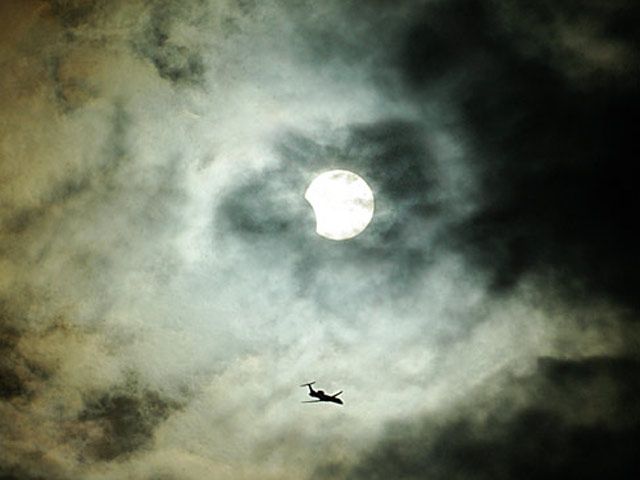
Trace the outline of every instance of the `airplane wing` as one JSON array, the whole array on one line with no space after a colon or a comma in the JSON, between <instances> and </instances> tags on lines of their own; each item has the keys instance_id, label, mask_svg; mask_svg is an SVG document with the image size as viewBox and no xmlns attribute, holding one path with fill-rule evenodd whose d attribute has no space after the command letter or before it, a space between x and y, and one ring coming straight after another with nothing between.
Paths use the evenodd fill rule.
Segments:
<instances>
[{"instance_id":1,"label":"airplane wing","mask_svg":"<svg viewBox=\"0 0 640 480\"><path fill-rule=\"evenodd\" d=\"M303 401L300 403L317 403L323 401L321 400L313 400L309 401Z\"/></svg>"},{"instance_id":2,"label":"airplane wing","mask_svg":"<svg viewBox=\"0 0 640 480\"><path fill-rule=\"evenodd\" d=\"M338 396L344 392L342 390L330 396L334 398Z\"/></svg>"}]
</instances>

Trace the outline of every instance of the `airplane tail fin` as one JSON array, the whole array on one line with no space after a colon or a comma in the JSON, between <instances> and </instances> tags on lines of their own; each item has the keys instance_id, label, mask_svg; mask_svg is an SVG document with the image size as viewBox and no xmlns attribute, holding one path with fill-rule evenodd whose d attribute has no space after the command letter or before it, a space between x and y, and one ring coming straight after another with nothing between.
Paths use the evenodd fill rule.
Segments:
<instances>
[{"instance_id":1,"label":"airplane tail fin","mask_svg":"<svg viewBox=\"0 0 640 480\"><path fill-rule=\"evenodd\" d=\"M300 385L300 387L303 387L312 385L316 383L314 380L313 382L307 383Z\"/></svg>"}]
</instances>

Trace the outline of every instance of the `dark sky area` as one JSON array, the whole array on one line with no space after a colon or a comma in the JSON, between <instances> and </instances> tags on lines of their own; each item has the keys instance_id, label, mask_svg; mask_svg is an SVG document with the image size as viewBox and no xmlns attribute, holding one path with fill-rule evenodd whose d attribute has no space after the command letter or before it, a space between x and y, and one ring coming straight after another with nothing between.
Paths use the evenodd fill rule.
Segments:
<instances>
[{"instance_id":1,"label":"dark sky area","mask_svg":"<svg viewBox=\"0 0 640 480\"><path fill-rule=\"evenodd\" d=\"M637 188L640 127L639 4L629 0L516 1L512 0L332 1L134 0L6 0L0 4L0 353L0 480L360 479L640 479L640 314ZM376 209L372 222L360 236L339 243L319 237L304 192L315 175L334 168L355 171L373 188ZM343 390L344 405L306 405L301 383L314 380L328 392Z\"/></svg>"}]
</instances>

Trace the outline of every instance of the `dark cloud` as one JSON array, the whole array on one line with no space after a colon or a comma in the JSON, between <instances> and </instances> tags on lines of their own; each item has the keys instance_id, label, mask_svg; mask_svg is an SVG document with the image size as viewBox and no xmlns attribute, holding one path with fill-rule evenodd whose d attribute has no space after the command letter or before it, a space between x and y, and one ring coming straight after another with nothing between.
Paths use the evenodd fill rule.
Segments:
<instances>
[{"instance_id":1,"label":"dark cloud","mask_svg":"<svg viewBox=\"0 0 640 480\"><path fill-rule=\"evenodd\" d=\"M11 469L11 471L4 471L0 470L0 480L44 480L48 477L40 476L34 476L30 474L19 469Z\"/></svg>"},{"instance_id":2,"label":"dark cloud","mask_svg":"<svg viewBox=\"0 0 640 480\"><path fill-rule=\"evenodd\" d=\"M639 211L632 195L637 168L629 156L634 144L633 126L638 115L638 99L610 95L577 95L543 72L522 67L503 85L480 84L464 106L478 145L488 159L482 179L486 193L484 205L472 220L462 227L474 252L473 259L493 270L497 285L508 286L527 271L549 267L562 275L563 271L571 277L585 279L588 288L633 303L633 272L638 266L638 257L632 233L633 221Z\"/></svg>"},{"instance_id":3,"label":"dark cloud","mask_svg":"<svg viewBox=\"0 0 640 480\"><path fill-rule=\"evenodd\" d=\"M89 439L84 448L85 455L103 461L108 461L134 453L146 447L151 443L156 427L169 417L172 412L180 408L180 404L175 401L163 397L157 392L142 388L135 384L113 389L97 395L87 401L85 407L78 417L78 429L82 432L90 425L97 425L101 433L96 437Z\"/></svg>"},{"instance_id":4,"label":"dark cloud","mask_svg":"<svg viewBox=\"0 0 640 480\"><path fill-rule=\"evenodd\" d=\"M189 10L178 2L166 0L168 1L155 2L151 7L147 24L140 35L134 42L134 49L152 62L161 77L177 85L201 85L204 79L205 66L202 54L196 46L182 43L172 35L172 28L180 21L194 22L193 18L188 18Z\"/></svg>"},{"instance_id":5,"label":"dark cloud","mask_svg":"<svg viewBox=\"0 0 640 480\"><path fill-rule=\"evenodd\" d=\"M17 374L10 367L0 366L0 398L7 399L23 395L25 391L24 385Z\"/></svg>"},{"instance_id":6,"label":"dark cloud","mask_svg":"<svg viewBox=\"0 0 640 480\"><path fill-rule=\"evenodd\" d=\"M75 460L81 463L130 458L133 454L146 451L152 446L155 430L173 413L184 408L184 398L170 396L144 383L137 372L129 370L121 384L105 386L101 389L89 386L91 382L57 391L57 384L69 373L63 366L68 360L67 355L73 355L73 347L60 350L57 345L66 342L67 348L81 338L81 344L91 335L76 329L61 317L52 321L52 325L39 332L26 331L20 321L14 322L22 328L22 332L9 326L11 321L0 322L0 414L3 419L3 438L7 446L0 456L0 475L22 479L51 478L69 478L69 466L48 458L54 448L72 449ZM56 412L43 415L37 413L42 402L47 403L50 398ZM16 452L22 453L22 447L27 452L22 456L15 457ZM94 345L92 356L98 354ZM88 363L96 360L87 358Z\"/></svg>"},{"instance_id":7,"label":"dark cloud","mask_svg":"<svg viewBox=\"0 0 640 480\"><path fill-rule=\"evenodd\" d=\"M493 45L491 23L486 2L475 0L454 0L446 2L432 2L414 12L418 21L408 25L405 39L399 48L397 59L399 68L410 86L420 88L427 82L435 81L446 75L458 75L460 68L473 74L475 69L481 68L487 50L491 49Z\"/></svg>"},{"instance_id":8,"label":"dark cloud","mask_svg":"<svg viewBox=\"0 0 640 480\"><path fill-rule=\"evenodd\" d=\"M22 336L18 330L10 327L10 321L0 321L0 399L8 402L25 400L30 401L33 397L34 384L38 384L47 380L50 376L51 368L31 358L23 353L17 348Z\"/></svg>"},{"instance_id":9,"label":"dark cloud","mask_svg":"<svg viewBox=\"0 0 640 480\"><path fill-rule=\"evenodd\" d=\"M60 21L63 26L70 28L75 28L87 22L96 12L101 7L105 7L104 2L97 0L49 0L51 14Z\"/></svg>"},{"instance_id":10,"label":"dark cloud","mask_svg":"<svg viewBox=\"0 0 640 480\"><path fill-rule=\"evenodd\" d=\"M479 170L480 203L475 214L461 223L453 238L457 237L472 263L488 272L496 289L514 286L527 273L550 275L573 296L598 295L638 307L634 273L640 266L632 224L640 212L633 195L638 168L634 160L640 113L640 92L612 73L605 84L596 80L585 89L585 82L599 73L577 80L567 75L546 56L523 52L511 31L502 28L493 3L466 0L440 3L427 7L423 20L413 27L407 37L402 69L413 88L427 92L437 79L448 75L450 88L448 95L472 146L475 165ZM509 25L521 22L543 22L538 17L568 16L567 6L552 7L544 2L518 12ZM603 20L601 10L592 6L580 15L604 25L617 25L627 14L638 13L626 3L617 8L612 6ZM623 42L624 48L633 49L633 43L623 27L621 32L602 27L597 34ZM626 69L636 70L635 58L624 58L630 62ZM564 28L580 28L582 24L577 22ZM580 34L592 35L584 25ZM560 48L551 39L548 48Z\"/></svg>"},{"instance_id":11,"label":"dark cloud","mask_svg":"<svg viewBox=\"0 0 640 480\"><path fill-rule=\"evenodd\" d=\"M25 392L25 387L19 376L12 370L11 366L0 365L0 398L7 399L23 395Z\"/></svg>"},{"instance_id":12,"label":"dark cloud","mask_svg":"<svg viewBox=\"0 0 640 480\"><path fill-rule=\"evenodd\" d=\"M202 83L205 70L202 55L192 46L183 44L174 38L172 30L179 21L189 20L190 9L194 5L182 5L178 2L170 0L148 2L148 10L142 12L145 23L132 38L133 47L136 52L151 61L161 78L168 80L174 84L191 85L198 85ZM120 6L115 2L111 4L98 0L50 0L50 13L64 28L64 38L71 48L75 42L82 41L82 33L92 28L104 28L101 22L108 17L110 10L116 12ZM60 58L51 58L50 63L50 74L54 84L54 94L63 109L68 112L76 106L73 97L79 88L87 88L78 77L67 79L62 77L60 71L64 61Z\"/></svg>"},{"instance_id":13,"label":"dark cloud","mask_svg":"<svg viewBox=\"0 0 640 480\"><path fill-rule=\"evenodd\" d=\"M421 422L394 425L380 441L353 466L348 467L343 464L329 464L316 471L314 478L377 479L391 478L400 479L506 479L521 478L540 479L573 478L595 479L599 478L632 479L640 475L640 464L634 449L640 439L639 380L640 364L636 359L600 357L574 361L541 359L536 373L530 377L513 381L488 403L482 401L444 419L429 418Z\"/></svg>"},{"instance_id":14,"label":"dark cloud","mask_svg":"<svg viewBox=\"0 0 640 480\"><path fill-rule=\"evenodd\" d=\"M292 205L289 198L281 194L281 186L274 182L273 177L292 176L292 172L280 171L269 171L265 175L265 181L255 180L236 188L223 203L221 208L231 228L247 239L257 236L264 236L303 235L306 230L299 227L305 224L310 225L311 213L306 206L303 199L298 198L297 205Z\"/></svg>"},{"instance_id":15,"label":"dark cloud","mask_svg":"<svg viewBox=\"0 0 640 480\"><path fill-rule=\"evenodd\" d=\"M409 22L405 39L398 51L399 67L412 86L422 88L425 84L446 76L449 81L460 80L457 75L473 76L487 72L486 68L516 57L523 61L545 66L572 84L574 88L587 90L600 87L634 88L633 76L638 70L637 39L631 26L639 14L636 4L625 0L607 2L576 0L562 3L546 2L525 3L509 0L452 0L427 3L414 11L415 21Z\"/></svg>"},{"instance_id":16,"label":"dark cloud","mask_svg":"<svg viewBox=\"0 0 640 480\"><path fill-rule=\"evenodd\" d=\"M530 4L507 0L493 3L500 27L508 33L513 48L522 55L547 64L570 80L579 88L585 89L609 87L616 82L618 88L635 88L633 79L637 76L640 66L638 54L638 40L632 26L640 15L636 3L625 0L615 0L610 2L575 0L561 3L541 2Z\"/></svg>"}]
</instances>

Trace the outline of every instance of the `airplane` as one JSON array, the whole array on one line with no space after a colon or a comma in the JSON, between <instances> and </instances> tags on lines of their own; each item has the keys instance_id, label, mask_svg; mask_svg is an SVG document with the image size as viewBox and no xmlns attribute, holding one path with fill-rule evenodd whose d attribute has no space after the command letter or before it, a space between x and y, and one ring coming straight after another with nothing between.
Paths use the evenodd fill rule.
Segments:
<instances>
[{"instance_id":1,"label":"airplane","mask_svg":"<svg viewBox=\"0 0 640 480\"><path fill-rule=\"evenodd\" d=\"M309 388L309 396L316 398L318 400L302 401L302 403L332 402L338 404L343 405L343 401L337 397L344 392L342 390L332 395L328 395L322 390L314 390L311 385L316 384L315 380L314 382L306 383L299 386L304 388L305 386Z\"/></svg>"}]
</instances>

